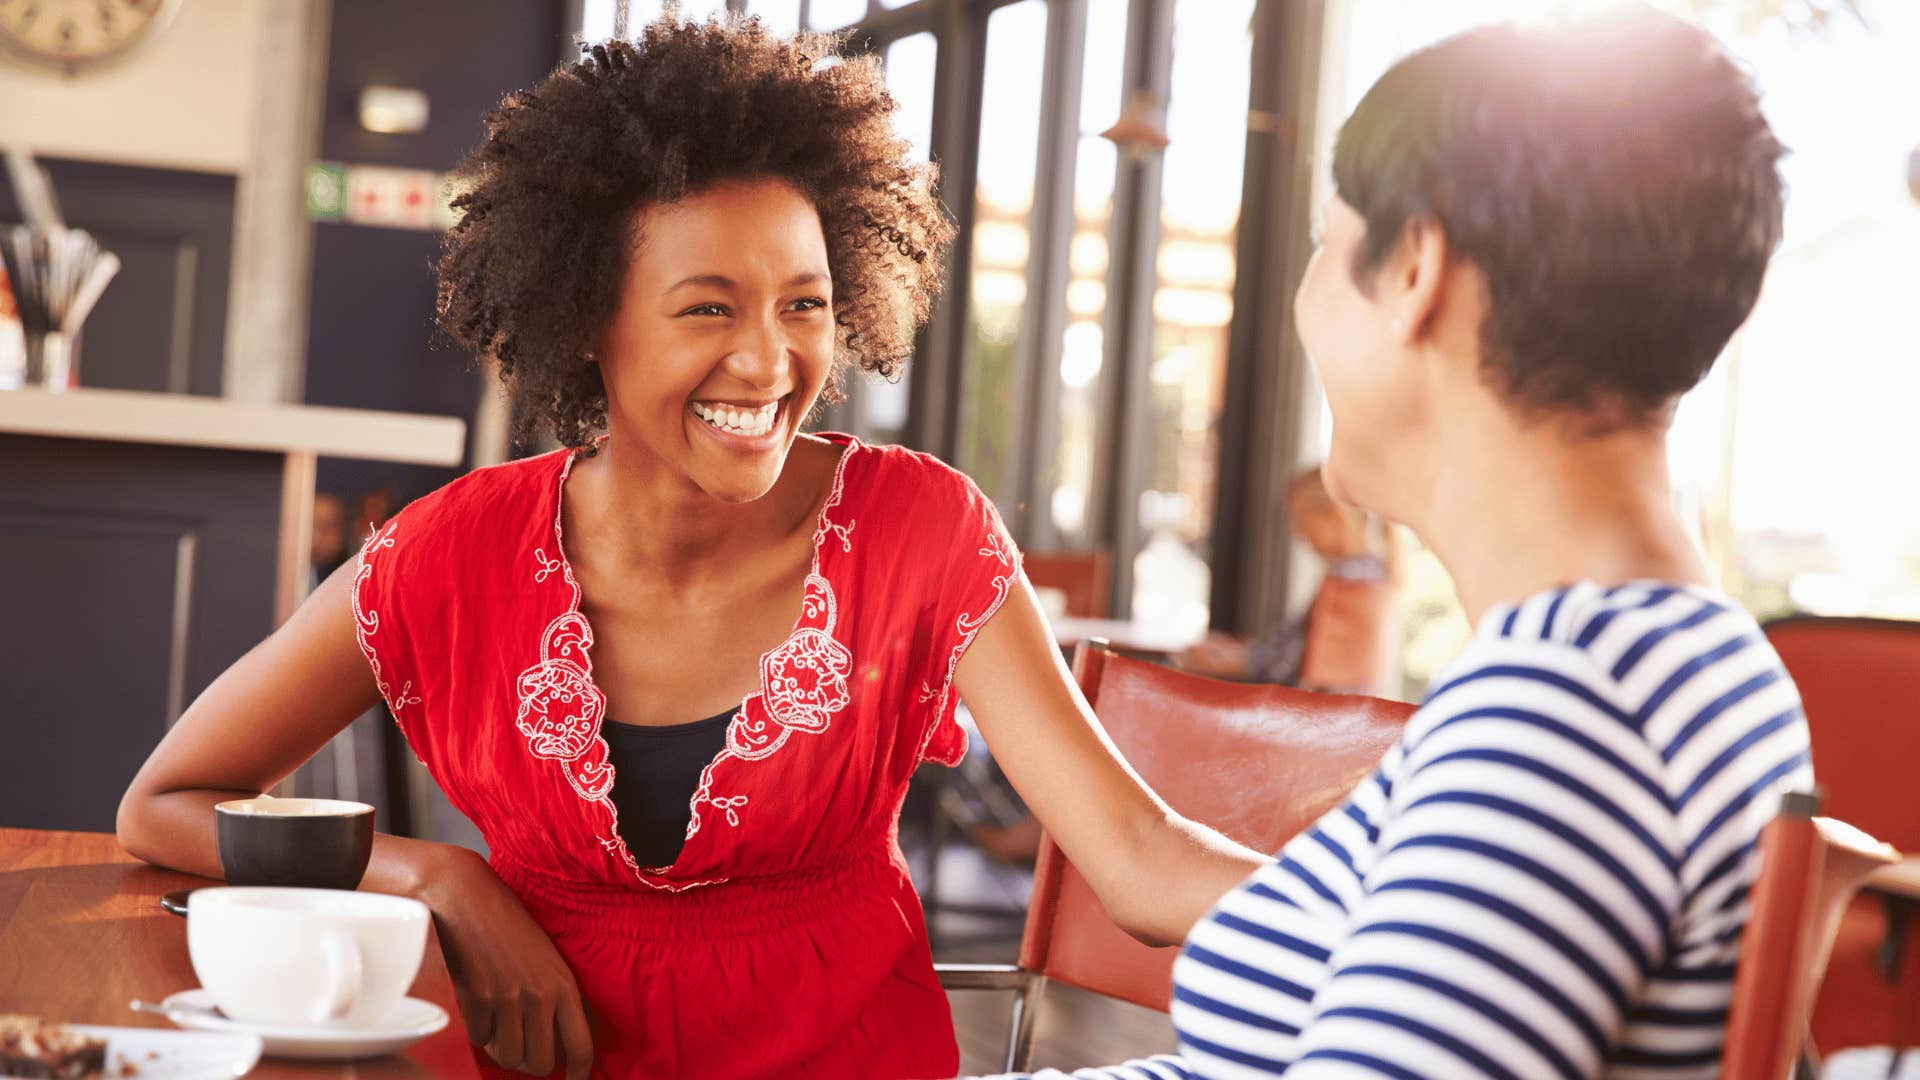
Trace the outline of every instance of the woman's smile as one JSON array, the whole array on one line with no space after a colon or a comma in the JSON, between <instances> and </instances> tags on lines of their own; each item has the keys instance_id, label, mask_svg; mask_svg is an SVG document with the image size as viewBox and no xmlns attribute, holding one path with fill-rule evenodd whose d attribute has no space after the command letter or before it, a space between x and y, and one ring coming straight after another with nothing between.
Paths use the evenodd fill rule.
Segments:
<instances>
[{"instance_id":1,"label":"woman's smile","mask_svg":"<svg viewBox=\"0 0 1920 1080\"><path fill-rule=\"evenodd\" d=\"M689 401L688 410L698 421L697 426L722 445L730 449L753 452L764 451L778 446L782 440L785 414L792 394L777 399L761 402L699 400Z\"/></svg>"}]
</instances>

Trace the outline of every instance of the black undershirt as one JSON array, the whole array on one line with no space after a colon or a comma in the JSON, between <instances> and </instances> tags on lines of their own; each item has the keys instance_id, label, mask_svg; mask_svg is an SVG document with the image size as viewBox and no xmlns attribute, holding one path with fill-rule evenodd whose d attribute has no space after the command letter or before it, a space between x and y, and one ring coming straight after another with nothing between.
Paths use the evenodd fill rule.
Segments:
<instances>
[{"instance_id":1,"label":"black undershirt","mask_svg":"<svg viewBox=\"0 0 1920 1080\"><path fill-rule=\"evenodd\" d=\"M675 861L683 846L691 815L691 802L704 769L724 748L727 728L737 708L704 720L669 726L639 726L608 721L601 726L616 776L611 796L618 813L620 834L637 863L644 868L665 867Z\"/></svg>"}]
</instances>

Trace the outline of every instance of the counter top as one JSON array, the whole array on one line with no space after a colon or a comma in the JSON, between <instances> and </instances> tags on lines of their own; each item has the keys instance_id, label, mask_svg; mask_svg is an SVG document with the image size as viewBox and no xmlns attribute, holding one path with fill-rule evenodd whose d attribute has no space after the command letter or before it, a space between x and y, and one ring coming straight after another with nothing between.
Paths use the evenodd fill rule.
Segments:
<instances>
[{"instance_id":1,"label":"counter top","mask_svg":"<svg viewBox=\"0 0 1920 1080\"><path fill-rule=\"evenodd\" d=\"M194 395L81 389L69 391L21 390L0 391L0 433L284 453L309 453L328 457L365 459L434 466L457 466L464 460L466 424L457 418L311 406L255 404Z\"/></svg>"}]
</instances>

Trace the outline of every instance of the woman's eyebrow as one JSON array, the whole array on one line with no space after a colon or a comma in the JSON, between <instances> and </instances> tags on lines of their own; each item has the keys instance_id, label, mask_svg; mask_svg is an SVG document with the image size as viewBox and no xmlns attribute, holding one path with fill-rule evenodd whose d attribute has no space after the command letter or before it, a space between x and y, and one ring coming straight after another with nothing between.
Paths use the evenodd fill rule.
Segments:
<instances>
[{"instance_id":1,"label":"woman's eyebrow","mask_svg":"<svg viewBox=\"0 0 1920 1080\"><path fill-rule=\"evenodd\" d=\"M724 275L709 273L693 275L682 279L668 288L669 292L692 286L710 287L724 289L733 289L738 285L734 280ZM829 275L821 271L807 271L790 278L782 287L789 289L811 284L824 283L830 280Z\"/></svg>"}]
</instances>

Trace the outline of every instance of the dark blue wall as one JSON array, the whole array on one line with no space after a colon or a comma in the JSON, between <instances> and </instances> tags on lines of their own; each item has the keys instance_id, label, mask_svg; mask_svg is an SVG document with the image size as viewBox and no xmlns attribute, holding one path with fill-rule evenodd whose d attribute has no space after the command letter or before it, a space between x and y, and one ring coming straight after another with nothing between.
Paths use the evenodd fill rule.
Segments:
<instances>
[{"instance_id":1,"label":"dark blue wall","mask_svg":"<svg viewBox=\"0 0 1920 1080\"><path fill-rule=\"evenodd\" d=\"M328 161L446 171L483 135L482 118L507 93L536 82L566 55L571 37L561 0L334 0L320 157ZM471 420L478 387L466 355L431 348L435 284L431 267L441 240L437 233L325 223L316 226L305 398L311 404L451 415ZM321 462L319 488L350 498L377 487L394 487L408 500L449 481L458 471L348 460ZM429 127L413 135L381 135L358 126L357 94L370 83L424 89L431 101Z\"/></svg>"}]
</instances>

